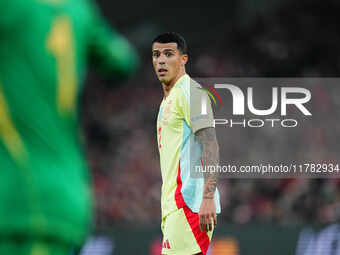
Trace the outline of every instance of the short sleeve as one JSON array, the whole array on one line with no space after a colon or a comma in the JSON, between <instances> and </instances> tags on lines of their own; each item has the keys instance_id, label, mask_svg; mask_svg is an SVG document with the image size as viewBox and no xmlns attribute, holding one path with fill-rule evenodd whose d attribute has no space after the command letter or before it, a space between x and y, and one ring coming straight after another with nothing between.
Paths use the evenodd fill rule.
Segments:
<instances>
[{"instance_id":1,"label":"short sleeve","mask_svg":"<svg viewBox=\"0 0 340 255\"><path fill-rule=\"evenodd\" d=\"M181 102L180 103L184 119L188 125L192 129L194 133L201 129L210 127L214 127L214 117L211 105L211 101L206 92L199 87L191 86L187 93L182 87L182 95L180 98ZM203 103L205 105L202 107Z\"/></svg>"}]
</instances>

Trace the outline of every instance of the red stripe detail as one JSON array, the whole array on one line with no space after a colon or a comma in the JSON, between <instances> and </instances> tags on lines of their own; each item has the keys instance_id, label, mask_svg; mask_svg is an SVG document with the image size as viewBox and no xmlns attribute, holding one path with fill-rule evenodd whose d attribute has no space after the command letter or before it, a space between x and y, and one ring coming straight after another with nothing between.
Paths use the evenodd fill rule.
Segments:
<instances>
[{"instance_id":1,"label":"red stripe detail","mask_svg":"<svg viewBox=\"0 0 340 255\"><path fill-rule=\"evenodd\" d=\"M177 180L177 187L175 193L175 199L178 209L183 208L186 218L191 228L196 240L198 244L201 249L203 255L206 255L210 242L210 240L206 232L202 232L200 229L199 222L199 217L198 213L195 213L191 211L189 207L187 207L184 201L184 199L181 192L182 184L181 175L180 160L179 162Z\"/></svg>"},{"instance_id":2,"label":"red stripe detail","mask_svg":"<svg viewBox=\"0 0 340 255\"><path fill-rule=\"evenodd\" d=\"M223 103L219 95L216 90L212 87L208 85L207 85L210 89L210 90L214 91L213 92L217 97L221 105L223 105Z\"/></svg>"},{"instance_id":3,"label":"red stripe detail","mask_svg":"<svg viewBox=\"0 0 340 255\"><path fill-rule=\"evenodd\" d=\"M185 205L184 199L181 192L182 184L181 175L180 160L179 163L178 168L177 183L177 187L175 193L175 198L176 204L178 209L183 208Z\"/></svg>"},{"instance_id":4,"label":"red stripe detail","mask_svg":"<svg viewBox=\"0 0 340 255\"><path fill-rule=\"evenodd\" d=\"M209 236L208 236L206 232L202 232L199 225L199 217L198 213L195 213L191 211L189 207L185 206L184 205L183 209L187 220L191 228L197 242L200 248L203 255L206 255L210 242Z\"/></svg>"},{"instance_id":5,"label":"red stripe detail","mask_svg":"<svg viewBox=\"0 0 340 255\"><path fill-rule=\"evenodd\" d=\"M204 167L203 161L201 156L201 158L200 159L202 167Z\"/></svg>"}]
</instances>

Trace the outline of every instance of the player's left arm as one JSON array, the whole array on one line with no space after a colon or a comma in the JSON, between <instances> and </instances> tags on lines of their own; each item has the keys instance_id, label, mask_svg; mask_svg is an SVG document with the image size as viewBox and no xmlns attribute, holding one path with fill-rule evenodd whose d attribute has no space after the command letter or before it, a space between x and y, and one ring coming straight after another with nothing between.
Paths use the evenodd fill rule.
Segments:
<instances>
[{"instance_id":1,"label":"player's left arm","mask_svg":"<svg viewBox=\"0 0 340 255\"><path fill-rule=\"evenodd\" d=\"M202 231L212 231L212 218L215 226L216 226L217 222L216 210L216 206L214 198L217 185L218 177L218 171L205 171L204 176L204 183L203 198L199 213L199 217L200 225ZM198 130L195 134L196 138L201 144L202 146L202 161L203 167L213 167L216 169L219 163L219 148L214 127L209 127Z\"/></svg>"},{"instance_id":2,"label":"player's left arm","mask_svg":"<svg viewBox=\"0 0 340 255\"><path fill-rule=\"evenodd\" d=\"M210 100L207 94L201 89L192 87L190 90L190 103L183 103L183 111L185 120L192 129L195 135L196 140L198 140L202 146L202 167L209 166L217 167L219 163L219 149L214 126L214 117ZM211 173L206 171L204 174L204 183L203 198L199 213L200 226L202 231L207 231L212 230L212 217L215 225L217 224L216 209L216 205L214 200L218 177L216 171ZM205 97L207 103L206 114L201 113L201 100ZM187 102L183 98L182 102Z\"/></svg>"}]
</instances>

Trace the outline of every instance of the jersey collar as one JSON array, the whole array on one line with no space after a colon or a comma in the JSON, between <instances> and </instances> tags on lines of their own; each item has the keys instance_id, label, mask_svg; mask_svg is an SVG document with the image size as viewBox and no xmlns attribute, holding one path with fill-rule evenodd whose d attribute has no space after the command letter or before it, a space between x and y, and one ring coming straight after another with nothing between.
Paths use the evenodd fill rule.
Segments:
<instances>
[{"instance_id":1,"label":"jersey collar","mask_svg":"<svg viewBox=\"0 0 340 255\"><path fill-rule=\"evenodd\" d=\"M184 82L188 79L190 79L189 75L187 74L185 74L181 76L176 82L173 88L177 87L178 86Z\"/></svg>"}]
</instances>

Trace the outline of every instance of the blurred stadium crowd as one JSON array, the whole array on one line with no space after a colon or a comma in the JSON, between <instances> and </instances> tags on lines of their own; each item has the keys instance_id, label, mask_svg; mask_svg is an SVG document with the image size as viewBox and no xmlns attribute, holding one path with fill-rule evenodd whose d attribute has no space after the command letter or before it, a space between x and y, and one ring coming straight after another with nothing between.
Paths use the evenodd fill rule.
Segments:
<instances>
[{"instance_id":1,"label":"blurred stadium crowd","mask_svg":"<svg viewBox=\"0 0 340 255\"><path fill-rule=\"evenodd\" d=\"M141 67L137 75L127 82L119 84L104 80L98 81L96 74L89 74L86 90L83 97L84 110L82 114L89 165L92 169L96 203L96 222L98 227L108 226L123 222L148 224L160 222L160 199L161 181L156 136L156 117L162 97L161 88L152 70L150 44L155 35L174 28L168 20L156 14L152 20L138 25L129 24L129 28L122 26L129 38L138 46L142 59ZM177 31L185 37L189 46L190 60L187 71L194 77L339 77L340 65L339 53L340 47L340 35L338 30L340 3L335 1L276 1L270 4L260 0L255 7L250 1L229 1L230 9L224 13L219 8L207 9L203 13L184 11L178 15L177 26L183 21L183 28ZM240 179L222 179L219 186L222 198L223 212L219 220L242 224L253 222L288 224L296 224L304 222L329 223L337 221L340 216L340 181L336 179L263 179L250 180ZM319 125L309 127L300 132L306 145L300 146L292 141L282 141L275 150L282 155L291 154L299 158L314 158L318 160L337 160L339 151L340 125L338 120L340 95L336 89L330 95L320 86L313 90L314 101L319 103L312 110L323 117L318 120ZM261 143L264 135L268 141L274 138L272 133L264 133L259 137L251 137L252 148ZM272 152L273 146L264 146L257 152L267 156ZM239 136L229 137L228 142L233 145L240 143ZM117 25L126 24L126 19L118 19ZM203 17L207 20L209 24L203 23ZM157 19L164 24L158 26ZM171 14L163 14L167 17Z\"/></svg>"}]
</instances>

